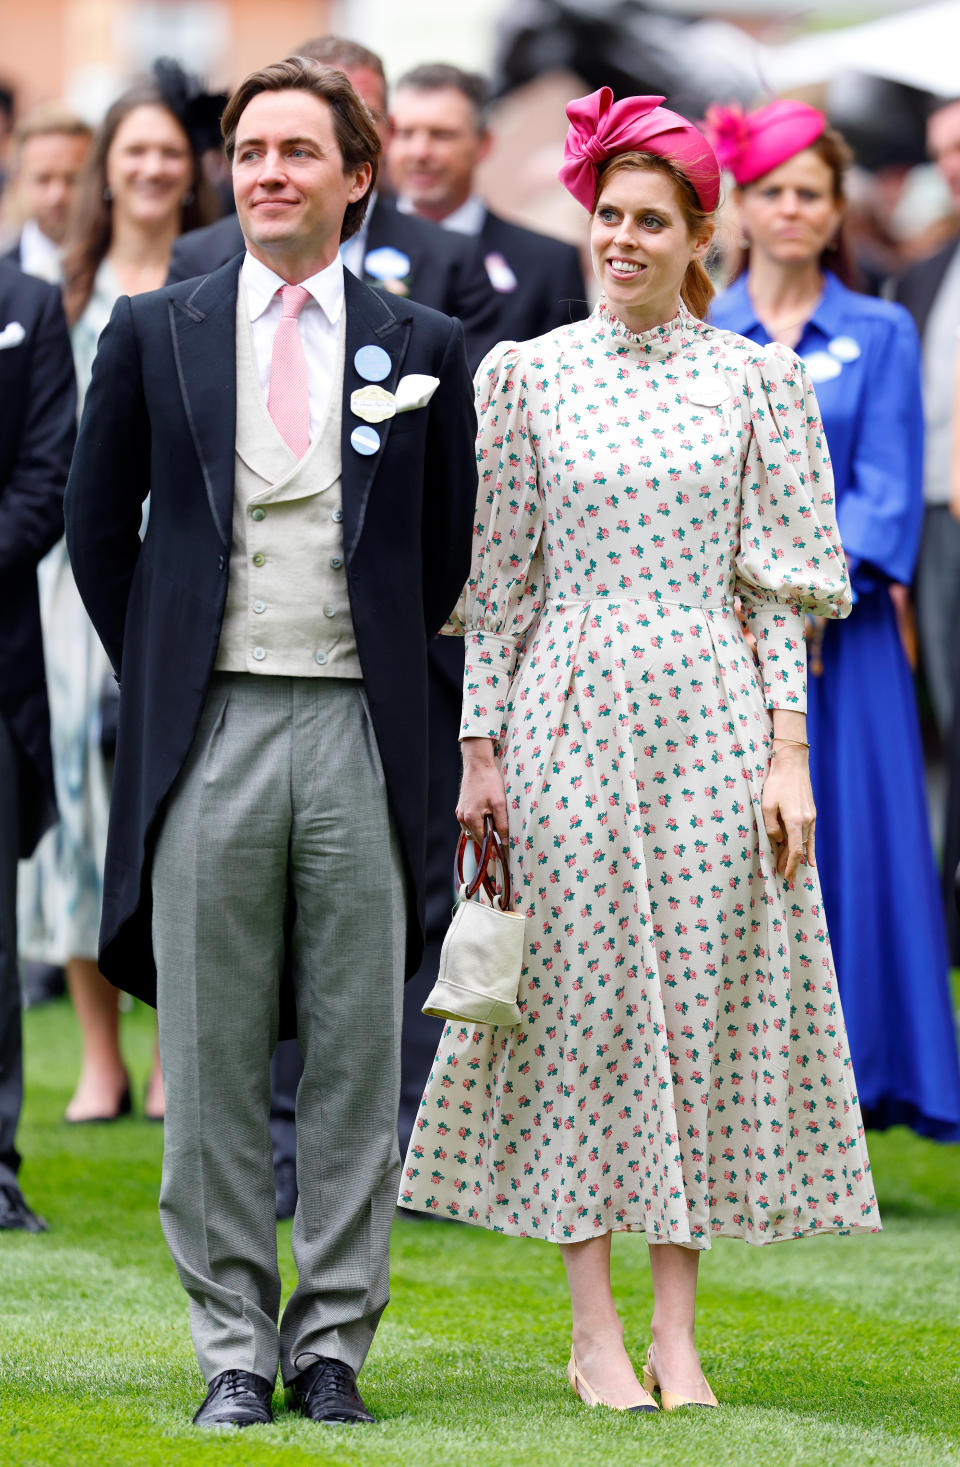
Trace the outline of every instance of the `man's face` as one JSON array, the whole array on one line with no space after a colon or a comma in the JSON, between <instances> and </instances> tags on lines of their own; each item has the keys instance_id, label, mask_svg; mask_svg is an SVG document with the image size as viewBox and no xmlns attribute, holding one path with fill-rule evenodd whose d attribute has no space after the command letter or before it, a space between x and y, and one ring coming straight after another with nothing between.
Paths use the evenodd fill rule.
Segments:
<instances>
[{"instance_id":1,"label":"man's face","mask_svg":"<svg viewBox=\"0 0 960 1467\"><path fill-rule=\"evenodd\" d=\"M491 140L488 132L478 130L474 109L469 99L453 86L427 91L401 87L395 95L391 115L392 128L389 159L391 176L397 191L410 202L418 213L430 218L441 219L460 206L471 195L474 170L490 148Z\"/></svg>"},{"instance_id":2,"label":"man's face","mask_svg":"<svg viewBox=\"0 0 960 1467\"><path fill-rule=\"evenodd\" d=\"M949 188L956 207L960 211L960 101L955 101L933 113L928 120L927 131L928 148L932 158L937 164Z\"/></svg>"},{"instance_id":3,"label":"man's face","mask_svg":"<svg viewBox=\"0 0 960 1467\"><path fill-rule=\"evenodd\" d=\"M238 215L245 238L259 259L272 250L316 259L335 256L346 206L364 196L370 182L370 165L344 173L343 158L335 136L333 114L327 102L303 90L290 90L256 94L241 114L236 133L232 172Z\"/></svg>"},{"instance_id":4,"label":"man's face","mask_svg":"<svg viewBox=\"0 0 960 1467\"><path fill-rule=\"evenodd\" d=\"M29 138L20 149L17 173L17 191L24 217L35 220L42 233L57 245L63 244L70 211L78 182L88 154L90 143L88 137L57 133Z\"/></svg>"}]
</instances>

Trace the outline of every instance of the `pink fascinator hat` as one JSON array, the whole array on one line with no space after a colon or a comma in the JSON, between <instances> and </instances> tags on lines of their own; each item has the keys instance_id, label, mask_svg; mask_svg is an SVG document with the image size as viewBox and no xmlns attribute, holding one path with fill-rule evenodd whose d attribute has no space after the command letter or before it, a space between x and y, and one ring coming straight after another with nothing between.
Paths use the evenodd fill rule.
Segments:
<instances>
[{"instance_id":1,"label":"pink fascinator hat","mask_svg":"<svg viewBox=\"0 0 960 1467\"><path fill-rule=\"evenodd\" d=\"M584 208L592 212L596 196L599 165L613 155L634 151L651 153L676 164L690 182L704 211L713 212L720 195L720 164L706 137L688 119L663 107L661 96L634 96L615 102L610 88L604 87L587 96L571 101L565 109L570 124L564 145L564 162L558 176L563 185Z\"/></svg>"},{"instance_id":2,"label":"pink fascinator hat","mask_svg":"<svg viewBox=\"0 0 960 1467\"><path fill-rule=\"evenodd\" d=\"M724 106L714 105L707 110L704 127L722 167L730 171L738 185L749 184L801 152L818 139L826 129L827 119L823 113L803 102L794 100L776 100L745 114L739 105Z\"/></svg>"}]
</instances>

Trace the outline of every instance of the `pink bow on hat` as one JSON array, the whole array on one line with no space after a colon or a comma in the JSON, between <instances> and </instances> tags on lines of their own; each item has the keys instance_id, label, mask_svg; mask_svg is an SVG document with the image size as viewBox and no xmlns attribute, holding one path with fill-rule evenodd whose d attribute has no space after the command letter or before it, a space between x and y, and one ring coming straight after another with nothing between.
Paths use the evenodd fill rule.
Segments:
<instances>
[{"instance_id":1,"label":"pink bow on hat","mask_svg":"<svg viewBox=\"0 0 960 1467\"><path fill-rule=\"evenodd\" d=\"M789 99L777 99L746 114L739 105L714 105L707 109L704 127L722 167L729 170L739 185L751 183L804 150L823 134L828 121L823 113L803 102Z\"/></svg>"},{"instance_id":2,"label":"pink bow on hat","mask_svg":"<svg viewBox=\"0 0 960 1467\"><path fill-rule=\"evenodd\" d=\"M709 213L717 206L720 186L720 167L712 148L700 131L685 118L663 107L661 96L634 96L615 102L610 88L603 87L593 93L570 102L565 109L570 123L564 145L564 163L558 175L561 182L583 207L592 212L597 190L598 165L613 155L634 151L649 152L676 164L694 188L701 206Z\"/></svg>"}]
</instances>

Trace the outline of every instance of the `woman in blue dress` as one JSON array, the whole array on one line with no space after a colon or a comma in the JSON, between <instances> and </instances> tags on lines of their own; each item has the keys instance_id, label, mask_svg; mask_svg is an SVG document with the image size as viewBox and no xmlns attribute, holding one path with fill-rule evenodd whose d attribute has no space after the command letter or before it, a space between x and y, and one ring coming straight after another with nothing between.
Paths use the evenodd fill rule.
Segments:
<instances>
[{"instance_id":1,"label":"woman in blue dress","mask_svg":"<svg viewBox=\"0 0 960 1467\"><path fill-rule=\"evenodd\" d=\"M713 306L711 320L762 345L779 340L802 357L815 383L834 473L838 521L856 599L851 617L842 622L811 624L808 635L810 768L818 812L816 852L861 1106L868 1126L903 1124L938 1140L960 1141L960 1071L949 989L944 924L926 809L921 748L911 673L900 635L896 601L912 578L922 516L922 421L918 345L912 321L902 307L859 294L841 282L847 271L842 243L843 179L850 152L820 112L797 101L777 101L746 115L735 109L713 108L708 115L714 147L735 181L747 266Z\"/></svg>"}]
</instances>

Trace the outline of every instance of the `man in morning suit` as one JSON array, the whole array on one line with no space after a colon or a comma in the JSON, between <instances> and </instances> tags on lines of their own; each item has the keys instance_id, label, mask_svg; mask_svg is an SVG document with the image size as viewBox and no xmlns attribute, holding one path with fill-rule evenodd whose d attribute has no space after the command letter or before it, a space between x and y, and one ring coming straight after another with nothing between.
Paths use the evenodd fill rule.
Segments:
<instances>
[{"instance_id":1,"label":"man in morning suit","mask_svg":"<svg viewBox=\"0 0 960 1467\"><path fill-rule=\"evenodd\" d=\"M474 172L493 142L486 121L488 89L484 78L445 64L418 67L400 79L394 93L389 161L402 209L414 209L452 233L478 238L497 302L497 339L527 340L587 314L586 293L578 252L570 245L505 221L489 210L475 191ZM422 1004L435 982L443 939L450 920L453 854L458 833L454 814L460 777L459 732L463 669L463 642L459 638L441 637L431 649L431 781L427 897L427 943L421 970L406 988L399 1129L402 1152L407 1146L443 1023L422 1014Z\"/></svg>"},{"instance_id":2,"label":"man in morning suit","mask_svg":"<svg viewBox=\"0 0 960 1467\"><path fill-rule=\"evenodd\" d=\"M155 968L160 1044L168 1098L160 1211L166 1238L190 1301L194 1345L209 1388L197 1424L267 1422L278 1362L295 1406L316 1422L370 1421L355 1382L388 1297L388 1244L399 1170L396 1130L402 980L421 955L426 769L426 644L453 606L468 570L476 485L473 400L458 322L366 287L343 268L338 245L359 227L381 150L370 116L342 72L295 56L250 75L233 94L222 123L247 252L210 276L119 302L100 342L67 494L67 535L76 581L121 681L120 717L101 933L101 970L123 981ZM277 1328L280 1295L268 1116L270 1059L280 1027L284 973L292 986L304 1071L297 1097L299 1199L292 1236L299 1281ZM144 544L138 538L142 498L152 495Z\"/></svg>"},{"instance_id":3,"label":"man in morning suit","mask_svg":"<svg viewBox=\"0 0 960 1467\"><path fill-rule=\"evenodd\" d=\"M463 323L468 364L474 368L496 340L496 297L489 284L477 244L461 236L448 234L433 224L399 212L391 196L374 189L362 226L340 248L345 266L372 287L404 296L458 318ZM428 908L438 910L429 925L435 943L434 928L445 929L450 913L450 844L456 840L455 806L459 774L458 728L462 678L462 644L449 638L435 638L429 648L430 742L448 742L447 729L453 724L454 740L444 762L431 759L431 832L439 822L444 839L428 841L428 892L442 891L441 897L427 895ZM272 1065L271 1117L278 1219L292 1217L296 1208L295 1101L303 1063L294 1039L279 1043ZM295 53L341 69L369 108L384 148L389 138L386 77L380 56L356 41L329 35L305 41ZM239 221L234 216L180 237L174 248L168 283L213 271L244 249ZM412 1026L434 1034L436 1027L423 1018L414 1000ZM418 1060L415 1077L404 1081L404 1092L426 1076ZM364 268L368 258L376 274Z\"/></svg>"},{"instance_id":4,"label":"man in morning suit","mask_svg":"<svg viewBox=\"0 0 960 1467\"><path fill-rule=\"evenodd\" d=\"M30 854L40 836L56 817L36 566L63 532L63 495L75 437L76 389L71 348L58 289L26 275L9 261L0 261L0 631L0 1002L0 1228L41 1232L46 1226L26 1204L16 1178L20 1160L15 1144L22 1098L22 1044L16 922L17 860Z\"/></svg>"},{"instance_id":5,"label":"man in morning suit","mask_svg":"<svg viewBox=\"0 0 960 1467\"><path fill-rule=\"evenodd\" d=\"M451 237L427 222L399 214L394 198L380 189L374 191L362 228L344 245L344 264L368 285L411 299L458 318L463 325L468 363L472 370L499 338L496 297L490 286L477 243L461 236ZM384 148L389 138L386 77L379 55L357 42L330 35L305 41L295 53L342 69L372 113ZM240 225L233 215L214 224L182 236L174 244L168 282L181 281L219 267L243 249Z\"/></svg>"},{"instance_id":6,"label":"man in morning suit","mask_svg":"<svg viewBox=\"0 0 960 1467\"><path fill-rule=\"evenodd\" d=\"M924 492L926 507L915 578L919 638L924 671L941 735L948 740L953 716L957 616L960 609L960 524L950 512L951 463L956 425L953 421L958 332L960 328L960 238L955 238L934 256L911 267L897 283L894 297L912 313L922 341L925 430L924 457ZM960 98L937 104L927 120L928 148L951 192L956 209L960 212Z\"/></svg>"}]
</instances>

